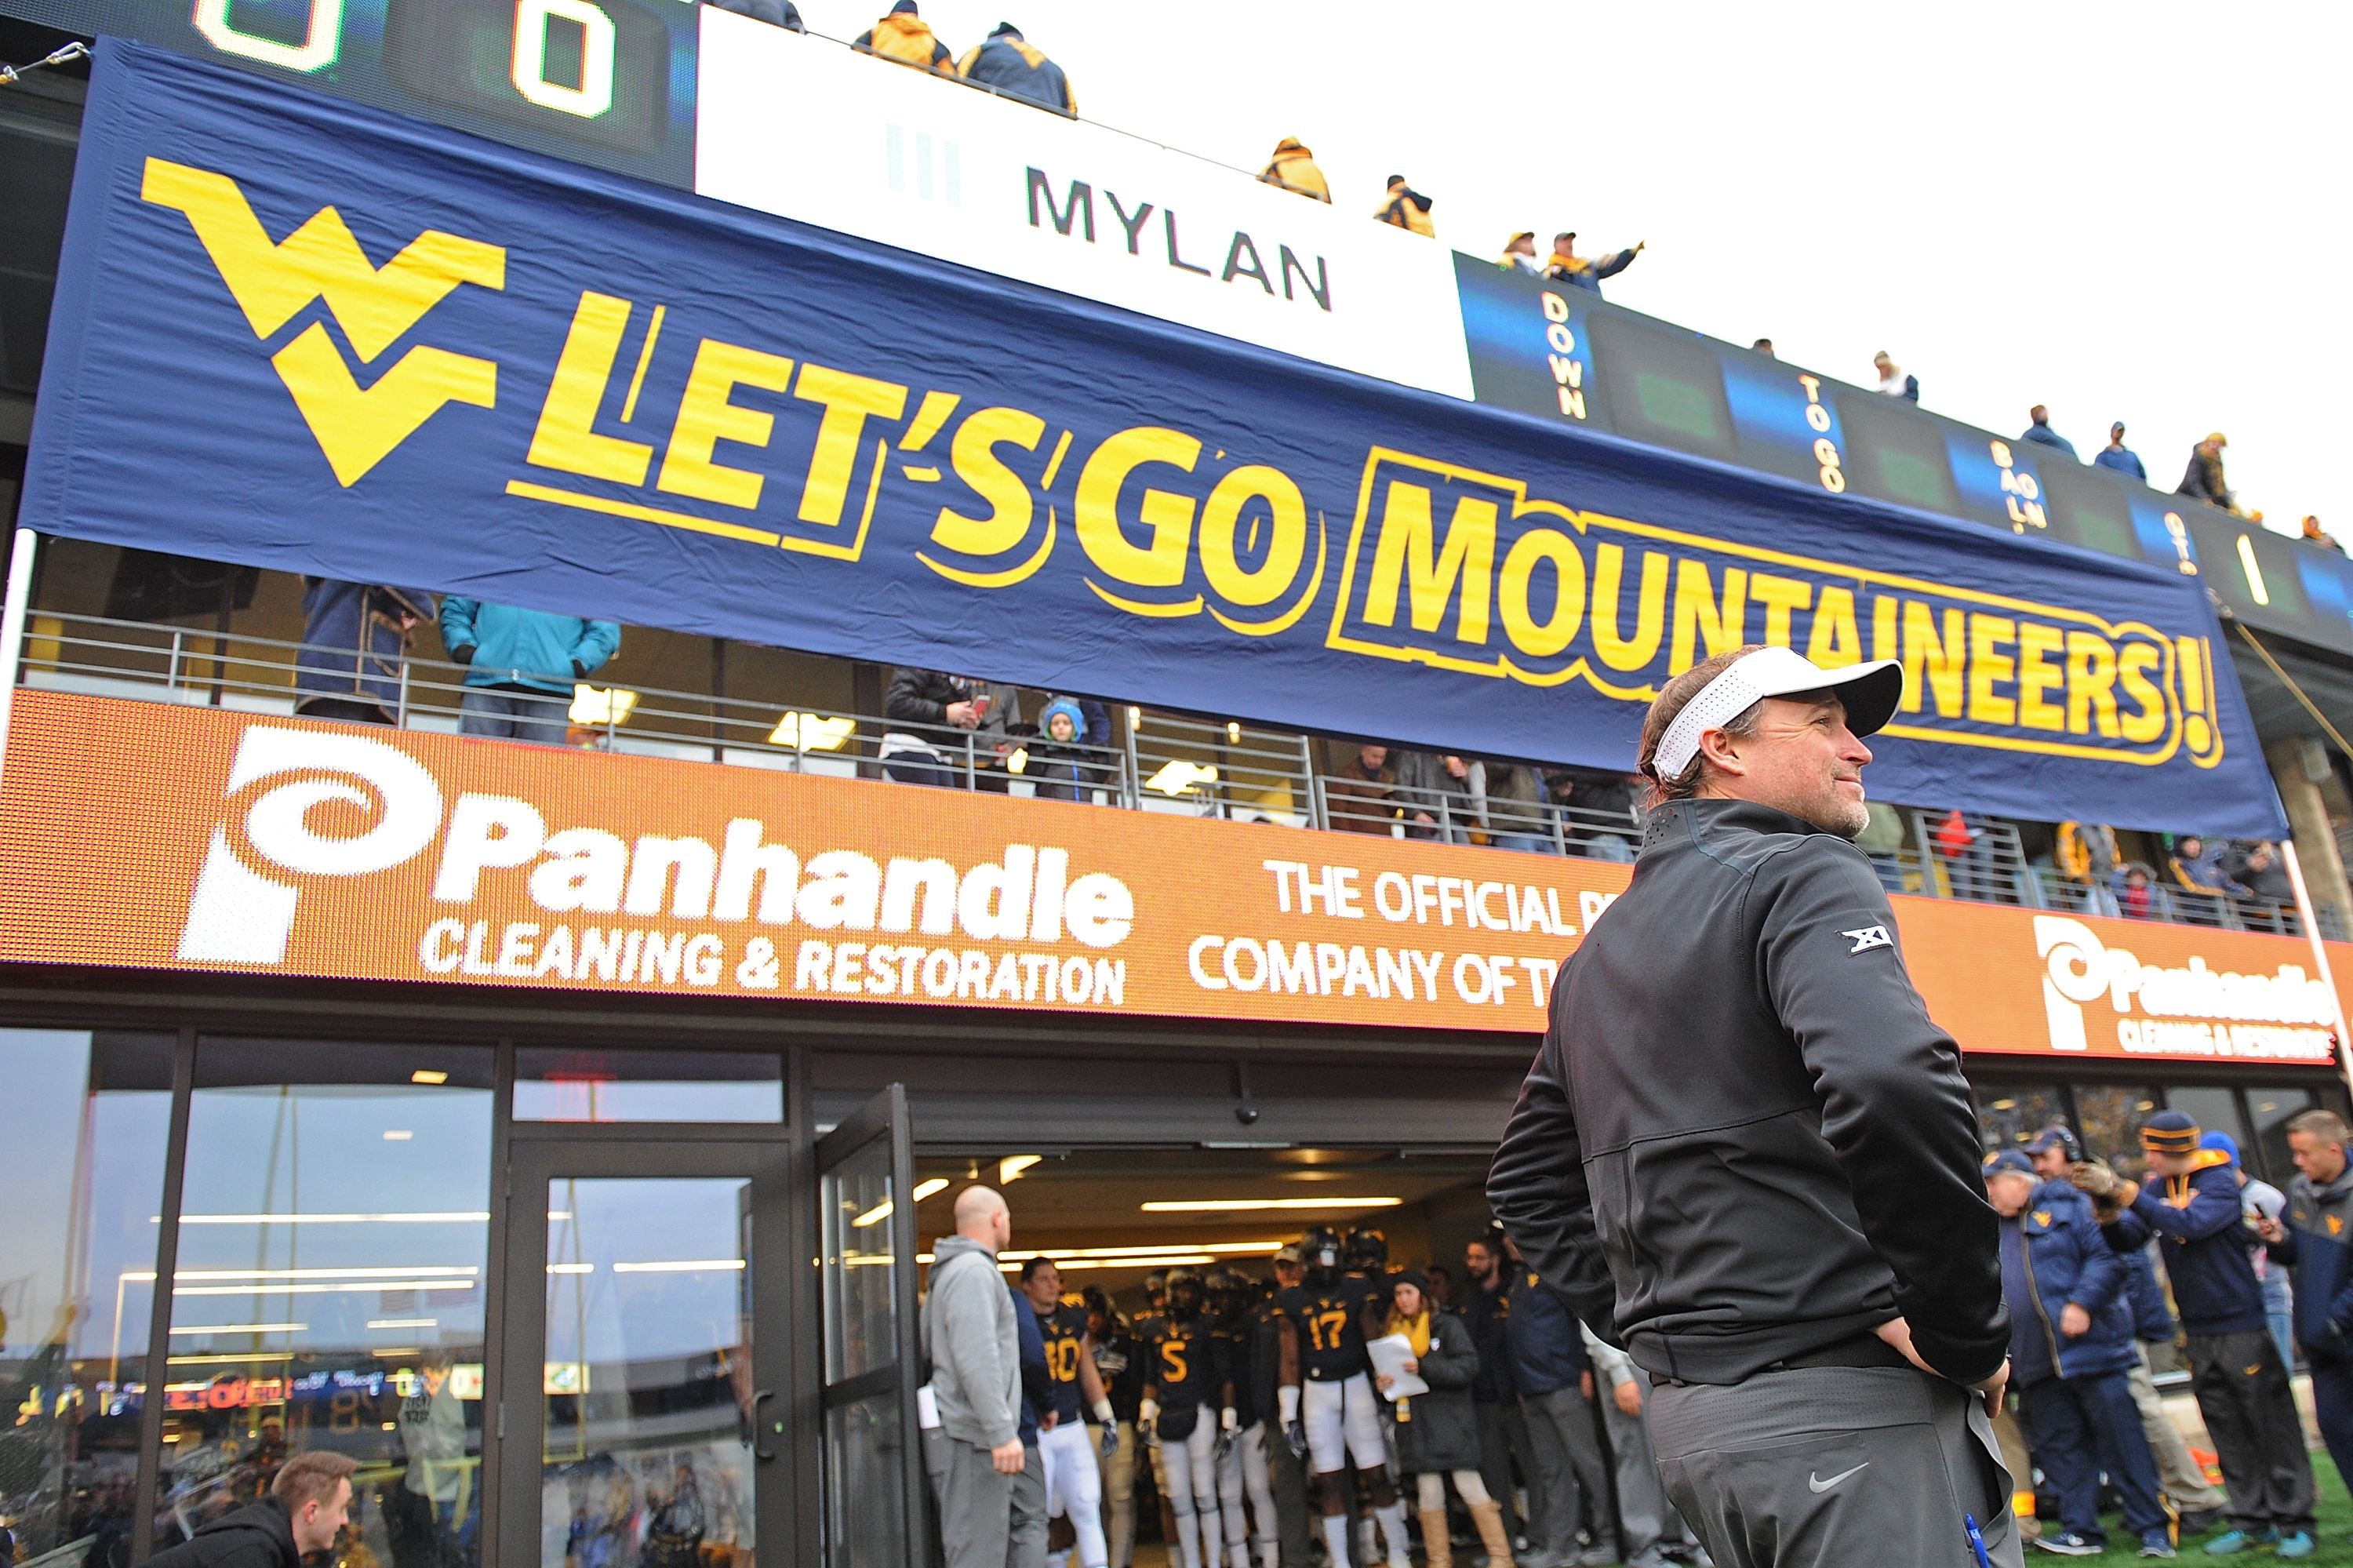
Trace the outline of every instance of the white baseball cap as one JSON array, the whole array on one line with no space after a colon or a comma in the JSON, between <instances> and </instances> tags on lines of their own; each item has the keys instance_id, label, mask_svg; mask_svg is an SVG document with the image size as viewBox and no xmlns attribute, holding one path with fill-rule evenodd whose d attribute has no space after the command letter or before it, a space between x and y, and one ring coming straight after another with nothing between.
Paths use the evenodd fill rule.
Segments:
<instances>
[{"instance_id":1,"label":"white baseball cap","mask_svg":"<svg viewBox=\"0 0 2353 1568\"><path fill-rule=\"evenodd\" d=\"M1723 726L1764 698L1824 691L1835 691L1845 706L1847 726L1859 738L1877 732L1893 717L1904 693L1904 673L1899 661L1884 660L1826 670L1787 647L1766 647L1736 661L1715 677L1682 708L1661 738L1652 761L1658 778L1670 779L1681 774L1697 755L1703 733Z\"/></svg>"}]
</instances>

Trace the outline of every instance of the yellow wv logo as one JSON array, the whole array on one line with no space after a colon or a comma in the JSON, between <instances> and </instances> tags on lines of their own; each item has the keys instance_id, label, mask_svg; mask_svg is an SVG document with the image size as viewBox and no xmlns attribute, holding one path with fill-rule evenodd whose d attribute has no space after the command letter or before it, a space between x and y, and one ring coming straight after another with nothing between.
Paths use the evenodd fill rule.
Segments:
<instances>
[{"instance_id":1,"label":"yellow wv logo","mask_svg":"<svg viewBox=\"0 0 2353 1568\"><path fill-rule=\"evenodd\" d=\"M2052 1224L2052 1211L2033 1211L2033 1219L2037 1224L2047 1227Z\"/></svg>"},{"instance_id":2,"label":"yellow wv logo","mask_svg":"<svg viewBox=\"0 0 2353 1568\"><path fill-rule=\"evenodd\" d=\"M433 229L421 233L379 270L371 264L335 207L322 207L280 243L270 240L236 182L222 175L151 157L146 161L142 198L183 212L259 338L266 339L322 297L364 364L375 360L462 282L502 291L506 259L505 249ZM314 321L271 357L274 366L342 486L354 484L448 402L494 408L498 366L491 361L425 345L413 347L363 389L322 323Z\"/></svg>"},{"instance_id":3,"label":"yellow wv logo","mask_svg":"<svg viewBox=\"0 0 2353 1568\"><path fill-rule=\"evenodd\" d=\"M2331 1237L2339 1234L2344 1231L2345 1222L2342 1216L2333 1214L2327 1217L2327 1225Z\"/></svg>"}]
</instances>

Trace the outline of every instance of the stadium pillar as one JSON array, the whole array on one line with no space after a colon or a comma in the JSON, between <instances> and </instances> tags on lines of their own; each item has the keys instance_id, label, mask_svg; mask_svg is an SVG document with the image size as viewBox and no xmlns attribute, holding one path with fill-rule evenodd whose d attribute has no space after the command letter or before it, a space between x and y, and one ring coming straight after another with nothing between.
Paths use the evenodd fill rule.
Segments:
<instances>
[{"instance_id":1,"label":"stadium pillar","mask_svg":"<svg viewBox=\"0 0 2353 1568\"><path fill-rule=\"evenodd\" d=\"M2327 758L2316 740L2304 736L2279 739L2267 748L2268 762L2290 823L2310 895L2320 906L2333 906L2341 929L2353 938L2353 897L2321 785L2329 776Z\"/></svg>"}]
</instances>

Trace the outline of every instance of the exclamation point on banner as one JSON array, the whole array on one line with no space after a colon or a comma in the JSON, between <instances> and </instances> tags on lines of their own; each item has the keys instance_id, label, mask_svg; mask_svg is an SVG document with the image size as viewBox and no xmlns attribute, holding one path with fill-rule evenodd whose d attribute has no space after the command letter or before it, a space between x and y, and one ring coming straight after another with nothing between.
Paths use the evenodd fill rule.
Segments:
<instances>
[{"instance_id":1,"label":"exclamation point on banner","mask_svg":"<svg viewBox=\"0 0 2353 1568\"><path fill-rule=\"evenodd\" d=\"M2221 748L2220 731L2214 716L2217 709L2211 650L2204 639L2184 637L2177 640L2179 671L2179 685L2184 710L2183 742L2194 765L2211 768L2219 761Z\"/></svg>"}]
</instances>

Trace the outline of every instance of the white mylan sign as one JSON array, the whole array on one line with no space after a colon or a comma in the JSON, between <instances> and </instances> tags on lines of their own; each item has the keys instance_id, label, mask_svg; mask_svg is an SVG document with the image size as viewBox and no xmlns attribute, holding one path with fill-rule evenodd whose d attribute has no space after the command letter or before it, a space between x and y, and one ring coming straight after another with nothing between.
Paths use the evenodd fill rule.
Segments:
<instances>
[{"instance_id":1,"label":"white mylan sign","mask_svg":"<svg viewBox=\"0 0 2353 1568\"><path fill-rule=\"evenodd\" d=\"M1324 205L1135 137L955 85L712 6L702 7L695 190L700 194L1400 384L1470 400L1472 389L1451 251L1441 244L1372 220L1368 212Z\"/></svg>"}]
</instances>

